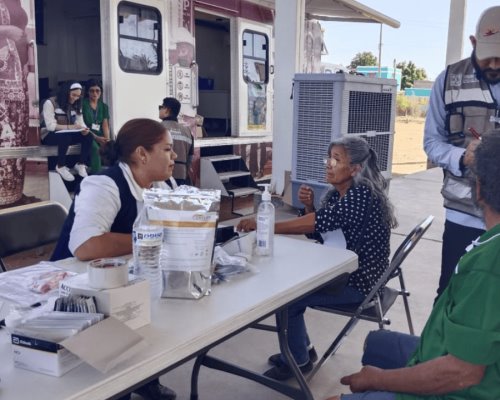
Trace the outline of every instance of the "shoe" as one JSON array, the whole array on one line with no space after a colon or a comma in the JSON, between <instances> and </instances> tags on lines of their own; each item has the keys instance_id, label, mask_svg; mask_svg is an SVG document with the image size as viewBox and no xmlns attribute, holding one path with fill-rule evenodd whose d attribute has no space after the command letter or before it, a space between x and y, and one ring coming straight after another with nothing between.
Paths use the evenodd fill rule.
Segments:
<instances>
[{"instance_id":1,"label":"shoe","mask_svg":"<svg viewBox=\"0 0 500 400\"><path fill-rule=\"evenodd\" d=\"M88 176L87 172L86 165L81 163L76 163L78 164L75 164L74 168L77 172L80 177L84 178Z\"/></svg>"},{"instance_id":2,"label":"shoe","mask_svg":"<svg viewBox=\"0 0 500 400\"><path fill-rule=\"evenodd\" d=\"M281 357L281 353L278 353L273 355L268 358L268 364L272 366L275 366L281 363L282 361ZM313 347L308 351L309 355L309 361L313 363L314 363L318 360L318 356L314 347Z\"/></svg>"},{"instance_id":3,"label":"shoe","mask_svg":"<svg viewBox=\"0 0 500 400\"><path fill-rule=\"evenodd\" d=\"M176 393L172 390L167 387L162 385L157 380L153 380L155 381L150 382L135 390L134 389L134 393L138 394L145 400L176 400Z\"/></svg>"},{"instance_id":4,"label":"shoe","mask_svg":"<svg viewBox=\"0 0 500 400\"><path fill-rule=\"evenodd\" d=\"M71 174L69 170L66 166L60 167L56 166L55 169L57 173L61 176L63 180L70 182L75 180L75 177Z\"/></svg>"},{"instance_id":5,"label":"shoe","mask_svg":"<svg viewBox=\"0 0 500 400\"><path fill-rule=\"evenodd\" d=\"M276 380L280 381L287 380L294 377L293 373L289 366L280 360L279 364L270 369L264 373L264 376ZM303 374L310 372L313 368L313 364L310 360L304 365L299 367L299 368Z\"/></svg>"}]
</instances>

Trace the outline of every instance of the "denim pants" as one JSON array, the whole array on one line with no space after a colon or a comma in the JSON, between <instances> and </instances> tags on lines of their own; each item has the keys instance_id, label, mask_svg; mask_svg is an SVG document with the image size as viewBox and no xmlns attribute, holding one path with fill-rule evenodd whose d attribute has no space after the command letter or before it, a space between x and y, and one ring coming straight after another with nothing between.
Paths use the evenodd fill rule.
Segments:
<instances>
[{"instance_id":1,"label":"denim pants","mask_svg":"<svg viewBox=\"0 0 500 400\"><path fill-rule=\"evenodd\" d=\"M405 367L419 344L419 337L401 333L383 330L369 332L365 342L365 349L362 360L362 365L370 365L385 369L392 369ZM396 393L377 391L379 392L367 392L344 395L340 396L342 400L396 400Z\"/></svg>"},{"instance_id":2,"label":"denim pants","mask_svg":"<svg viewBox=\"0 0 500 400\"><path fill-rule=\"evenodd\" d=\"M90 134L84 135L78 131L72 131L70 132L65 132L61 133L53 132L48 132L47 136L42 140L42 144L47 145L54 145L58 146L57 166L61 167L66 165L66 156L69 146L75 144L81 144L81 150L79 158L79 162L83 164L88 164L93 141L93 136Z\"/></svg>"},{"instance_id":3,"label":"denim pants","mask_svg":"<svg viewBox=\"0 0 500 400\"><path fill-rule=\"evenodd\" d=\"M305 311L308 306L333 306L343 304L361 303L366 297L356 289L346 285L338 294L331 294L322 290L315 292L292 304L288 308L288 344L292 354L296 362L299 366L306 364L309 360L308 349L310 342L308 337L304 319L304 315Z\"/></svg>"}]
</instances>

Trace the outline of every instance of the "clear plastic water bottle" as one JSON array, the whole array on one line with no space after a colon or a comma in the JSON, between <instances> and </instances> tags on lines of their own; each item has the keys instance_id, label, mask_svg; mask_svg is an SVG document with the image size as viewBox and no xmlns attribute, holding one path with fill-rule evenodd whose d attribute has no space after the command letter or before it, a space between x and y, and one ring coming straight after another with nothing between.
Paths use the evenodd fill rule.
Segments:
<instances>
[{"instance_id":1,"label":"clear plastic water bottle","mask_svg":"<svg viewBox=\"0 0 500 400\"><path fill-rule=\"evenodd\" d=\"M264 191L262 194L262 200L258 207L257 216L256 249L256 254L260 256L273 256L274 240L275 208L271 201L271 195L269 191L269 184L264 184Z\"/></svg>"},{"instance_id":2,"label":"clear plastic water bottle","mask_svg":"<svg viewBox=\"0 0 500 400\"><path fill-rule=\"evenodd\" d=\"M151 223L148 217L148 210L151 206L151 203L145 201L143 208L137 217L133 225L133 230L132 234L133 244L134 272L137 275L148 279L150 284L151 297L154 301L160 298L163 290L163 279L160 264L160 257L163 238L163 227L159 225L155 225Z\"/></svg>"}]
</instances>

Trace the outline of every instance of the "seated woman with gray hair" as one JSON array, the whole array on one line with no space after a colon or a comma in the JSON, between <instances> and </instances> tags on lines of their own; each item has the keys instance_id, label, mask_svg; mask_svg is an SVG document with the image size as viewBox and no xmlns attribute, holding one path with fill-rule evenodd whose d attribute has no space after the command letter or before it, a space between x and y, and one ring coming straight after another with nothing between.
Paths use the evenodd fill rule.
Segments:
<instances>
[{"instance_id":1,"label":"seated woman with gray hair","mask_svg":"<svg viewBox=\"0 0 500 400\"><path fill-rule=\"evenodd\" d=\"M308 337L304 319L304 312L308 306L330 306L362 302L389 265L390 245L390 232L397 224L392 205L385 192L387 184L377 165L377 156L364 139L357 137L344 137L334 140L329 146L328 155L324 160L326 168L326 180L332 186L322 200L320 208L316 210L314 206L314 193L311 188L303 185L299 190L299 199L305 206L303 215L294 219L277 222L275 226L275 234L320 234L324 244L346 248L355 252L358 256L359 268L351 274L345 287L335 293L321 289L289 306L288 343L293 356L302 372L310 372L318 357ZM294 375L281 354L275 354L267 360L274 366L263 375L278 380L286 380ZM243 231L255 230L256 224L255 219L246 219L239 223L237 229Z\"/></svg>"}]
</instances>

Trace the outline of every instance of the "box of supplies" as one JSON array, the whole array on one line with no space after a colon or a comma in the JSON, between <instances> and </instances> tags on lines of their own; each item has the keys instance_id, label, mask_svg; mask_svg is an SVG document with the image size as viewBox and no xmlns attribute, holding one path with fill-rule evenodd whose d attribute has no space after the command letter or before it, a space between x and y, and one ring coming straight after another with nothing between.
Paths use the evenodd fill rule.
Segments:
<instances>
[{"instance_id":1,"label":"box of supplies","mask_svg":"<svg viewBox=\"0 0 500 400\"><path fill-rule=\"evenodd\" d=\"M29 337L12 333L11 339L13 354L13 361L15 367L29 370L58 377L64 374L79 365L83 362L80 358L63 347L58 343Z\"/></svg>"},{"instance_id":2,"label":"box of supplies","mask_svg":"<svg viewBox=\"0 0 500 400\"><path fill-rule=\"evenodd\" d=\"M147 280L130 275L128 285L111 289L95 289L89 286L88 281L88 275L84 273L65 280L60 283L59 292L60 296L77 295L94 296L98 312L102 313L106 316L112 316L125 324L132 329L137 329L151 322L150 292L149 283Z\"/></svg>"}]
</instances>

